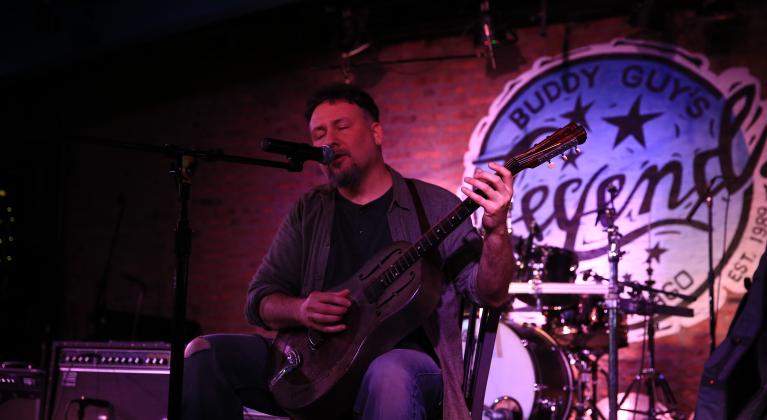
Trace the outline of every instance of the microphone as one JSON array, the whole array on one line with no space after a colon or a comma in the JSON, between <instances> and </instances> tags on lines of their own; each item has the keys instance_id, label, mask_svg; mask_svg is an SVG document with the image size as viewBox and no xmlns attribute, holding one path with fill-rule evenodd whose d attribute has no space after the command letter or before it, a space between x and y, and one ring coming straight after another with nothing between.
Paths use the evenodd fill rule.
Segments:
<instances>
[{"instance_id":1,"label":"microphone","mask_svg":"<svg viewBox=\"0 0 767 420\"><path fill-rule=\"evenodd\" d=\"M699 198L697 202L693 206L688 213L686 220L691 221L694 215L703 203L710 207L713 203L713 198L712 194L716 181L720 180L725 178L721 175L717 175L712 178L708 183L703 197Z\"/></svg>"},{"instance_id":2,"label":"microphone","mask_svg":"<svg viewBox=\"0 0 767 420\"><path fill-rule=\"evenodd\" d=\"M705 197L704 197L706 205L709 207L711 207L713 203L713 194L712 196L713 191L716 181L720 179L724 179L722 175L717 175L711 179L706 190Z\"/></svg>"},{"instance_id":3,"label":"microphone","mask_svg":"<svg viewBox=\"0 0 767 420\"><path fill-rule=\"evenodd\" d=\"M335 157L335 153L329 145L324 145L320 147L316 147L303 143L299 143L269 138L265 138L262 142L262 150L267 152L285 155L289 159L298 160L302 162L309 160L316 161L322 164L326 165L332 162Z\"/></svg>"}]
</instances>

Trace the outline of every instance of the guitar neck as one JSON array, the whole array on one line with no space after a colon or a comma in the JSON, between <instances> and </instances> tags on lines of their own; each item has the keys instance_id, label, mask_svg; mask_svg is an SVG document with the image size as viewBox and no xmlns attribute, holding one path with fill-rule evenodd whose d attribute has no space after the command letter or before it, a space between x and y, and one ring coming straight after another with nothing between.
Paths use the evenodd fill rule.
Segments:
<instances>
[{"instance_id":1,"label":"guitar neck","mask_svg":"<svg viewBox=\"0 0 767 420\"><path fill-rule=\"evenodd\" d=\"M470 198L466 198L449 213L420 237L413 245L407 249L404 253L385 273L382 282L386 287L393 282L399 275L407 270L421 258L433 250L468 218L473 213L480 207L475 201ZM515 175L524 168L517 162L515 158L511 158L503 165Z\"/></svg>"},{"instance_id":2,"label":"guitar neck","mask_svg":"<svg viewBox=\"0 0 767 420\"><path fill-rule=\"evenodd\" d=\"M470 198L466 198L449 213L430 229L417 241L411 246L402 258L405 259L420 258L435 248L448 236L456 229L480 207L477 203ZM515 175L523 169L513 157L503 165ZM482 194L478 189L474 191Z\"/></svg>"}]
</instances>

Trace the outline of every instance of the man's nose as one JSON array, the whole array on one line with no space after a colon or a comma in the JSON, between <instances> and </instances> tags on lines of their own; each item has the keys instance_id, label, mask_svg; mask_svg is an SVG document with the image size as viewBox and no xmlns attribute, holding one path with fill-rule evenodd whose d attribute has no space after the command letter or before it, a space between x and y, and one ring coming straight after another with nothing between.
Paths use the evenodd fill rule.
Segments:
<instances>
[{"instance_id":1,"label":"man's nose","mask_svg":"<svg viewBox=\"0 0 767 420\"><path fill-rule=\"evenodd\" d=\"M322 139L318 142L317 142L316 146L320 146L329 145L335 149L338 145L338 140L339 140L336 134L333 130L329 130Z\"/></svg>"}]
</instances>

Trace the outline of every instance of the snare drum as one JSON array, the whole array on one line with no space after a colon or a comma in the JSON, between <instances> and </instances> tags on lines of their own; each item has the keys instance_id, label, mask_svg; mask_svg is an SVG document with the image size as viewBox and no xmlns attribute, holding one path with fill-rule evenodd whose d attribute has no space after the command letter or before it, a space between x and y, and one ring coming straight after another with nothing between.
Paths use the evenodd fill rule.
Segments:
<instances>
[{"instance_id":1,"label":"snare drum","mask_svg":"<svg viewBox=\"0 0 767 420\"><path fill-rule=\"evenodd\" d=\"M499 412L510 407L521 412L521 419L566 419L571 410L574 373L571 368L569 356L556 344L555 340L540 328L501 322L498 328L483 405L488 409ZM489 418L490 413L486 412L484 418ZM464 334L468 323L464 322Z\"/></svg>"}]
</instances>

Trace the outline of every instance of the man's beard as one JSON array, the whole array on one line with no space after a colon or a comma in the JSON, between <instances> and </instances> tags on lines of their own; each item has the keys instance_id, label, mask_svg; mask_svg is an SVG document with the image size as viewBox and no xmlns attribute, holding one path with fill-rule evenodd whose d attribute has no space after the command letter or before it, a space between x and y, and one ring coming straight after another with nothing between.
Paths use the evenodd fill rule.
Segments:
<instances>
[{"instance_id":1,"label":"man's beard","mask_svg":"<svg viewBox=\"0 0 767 420\"><path fill-rule=\"evenodd\" d=\"M328 167L325 171L331 185L336 188L342 188L351 186L357 183L361 179L362 171L358 165L353 163L351 166L342 171L337 171Z\"/></svg>"}]
</instances>

